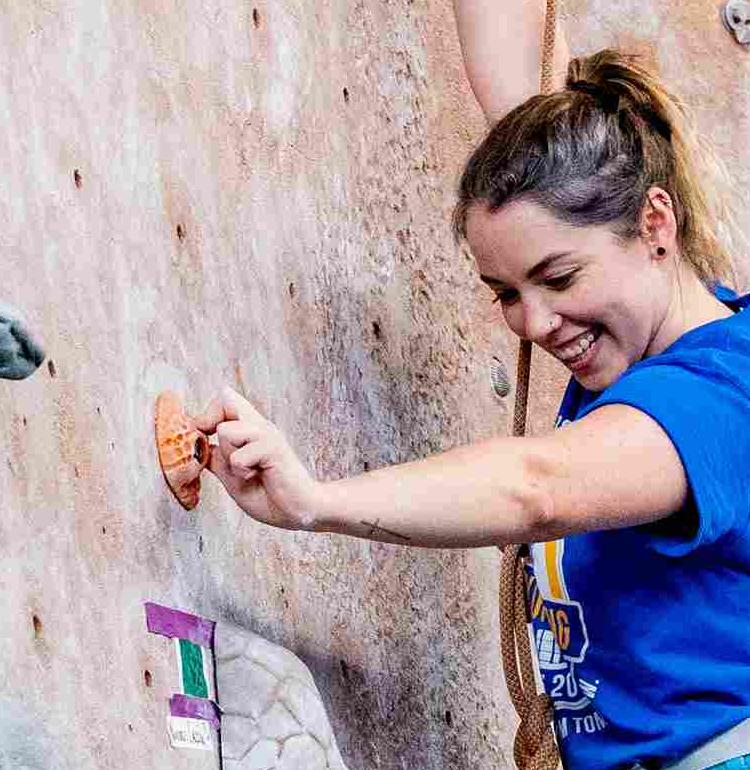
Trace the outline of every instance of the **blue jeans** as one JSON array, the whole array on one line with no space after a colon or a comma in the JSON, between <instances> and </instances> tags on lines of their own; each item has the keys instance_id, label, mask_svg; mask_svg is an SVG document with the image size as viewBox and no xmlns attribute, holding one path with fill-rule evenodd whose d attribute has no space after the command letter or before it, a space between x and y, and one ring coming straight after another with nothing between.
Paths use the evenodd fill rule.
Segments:
<instances>
[{"instance_id":1,"label":"blue jeans","mask_svg":"<svg viewBox=\"0 0 750 770\"><path fill-rule=\"evenodd\" d=\"M741 770L750 769L750 754L746 754L746 755L725 761L710 768L707 770Z\"/></svg>"}]
</instances>

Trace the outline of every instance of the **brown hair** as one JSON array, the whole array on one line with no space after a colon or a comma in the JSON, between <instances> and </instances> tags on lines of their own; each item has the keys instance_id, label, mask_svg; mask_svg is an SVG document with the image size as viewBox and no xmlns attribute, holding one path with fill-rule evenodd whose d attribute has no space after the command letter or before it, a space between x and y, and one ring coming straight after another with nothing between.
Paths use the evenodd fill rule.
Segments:
<instances>
[{"instance_id":1,"label":"brown hair","mask_svg":"<svg viewBox=\"0 0 750 770\"><path fill-rule=\"evenodd\" d=\"M613 232L624 239L637 238L642 210L649 187L659 186L669 193L673 202L678 240L683 257L705 283L735 277L732 265L732 238L739 236L731 200L731 185L719 160L693 129L687 110L635 57L608 48L589 57L573 59L569 65L565 90L531 98L500 119L466 163L459 186L459 195L452 222L457 238L465 237L468 211L475 202L483 202L492 211L521 198L543 206L562 221L578 226L609 224Z\"/></svg>"}]
</instances>

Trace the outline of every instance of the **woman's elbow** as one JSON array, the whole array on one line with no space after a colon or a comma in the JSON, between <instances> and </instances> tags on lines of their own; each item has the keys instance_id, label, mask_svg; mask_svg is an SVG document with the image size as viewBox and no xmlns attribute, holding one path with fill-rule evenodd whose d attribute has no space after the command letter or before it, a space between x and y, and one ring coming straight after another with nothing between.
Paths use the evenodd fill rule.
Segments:
<instances>
[{"instance_id":1,"label":"woman's elbow","mask_svg":"<svg viewBox=\"0 0 750 770\"><path fill-rule=\"evenodd\" d=\"M540 542L555 539L565 531L564 523L559 520L559 508L555 505L554 486L553 480L556 476L556 463L537 450L534 440L525 439L526 449L523 465L522 512L521 528L523 536L522 542Z\"/></svg>"}]
</instances>

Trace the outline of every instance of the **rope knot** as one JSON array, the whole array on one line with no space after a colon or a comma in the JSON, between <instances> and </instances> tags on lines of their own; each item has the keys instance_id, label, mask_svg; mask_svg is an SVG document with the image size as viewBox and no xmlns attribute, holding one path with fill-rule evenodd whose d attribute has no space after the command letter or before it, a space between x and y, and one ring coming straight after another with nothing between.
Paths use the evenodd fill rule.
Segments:
<instances>
[{"instance_id":1,"label":"rope knot","mask_svg":"<svg viewBox=\"0 0 750 770\"><path fill-rule=\"evenodd\" d=\"M530 770L555 770L558 766L559 759L553 733L551 727L553 712L552 702L548 695L541 693L527 699L514 744L514 758L518 767Z\"/></svg>"}]
</instances>

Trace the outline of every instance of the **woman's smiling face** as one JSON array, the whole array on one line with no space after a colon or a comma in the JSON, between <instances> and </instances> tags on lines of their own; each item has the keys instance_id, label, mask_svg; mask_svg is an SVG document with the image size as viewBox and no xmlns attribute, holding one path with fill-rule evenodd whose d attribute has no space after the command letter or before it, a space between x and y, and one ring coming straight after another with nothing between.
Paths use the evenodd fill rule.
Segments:
<instances>
[{"instance_id":1,"label":"woman's smiling face","mask_svg":"<svg viewBox=\"0 0 750 770\"><path fill-rule=\"evenodd\" d=\"M606 226L574 227L558 220L544 208L529 202L515 201L490 214L485 204L474 204L467 217L467 239L483 280L495 293L510 329L519 336L535 343L563 362L585 389L599 391L611 384L634 362L660 351L659 331L669 311L672 280L663 258L654 257L654 248L640 237L625 243Z\"/></svg>"}]
</instances>

